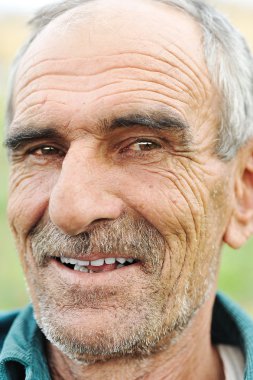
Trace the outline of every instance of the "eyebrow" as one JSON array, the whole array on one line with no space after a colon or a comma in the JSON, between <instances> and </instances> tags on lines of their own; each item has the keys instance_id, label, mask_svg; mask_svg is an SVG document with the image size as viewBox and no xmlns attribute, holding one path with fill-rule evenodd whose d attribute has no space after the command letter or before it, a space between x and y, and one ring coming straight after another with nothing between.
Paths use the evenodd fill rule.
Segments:
<instances>
[{"instance_id":1,"label":"eyebrow","mask_svg":"<svg viewBox=\"0 0 253 380\"><path fill-rule=\"evenodd\" d=\"M187 122L183 120L179 117L162 112L154 112L150 113L146 112L144 113L133 113L111 119L113 120L104 119L99 121L99 128L100 132L105 134L119 128L128 128L136 126L142 126L148 129L165 131L174 130L180 133L183 144L189 144L190 138L190 127ZM57 130L57 126L39 127L32 125L20 126L13 131L10 130L4 142L5 147L10 150L15 151L21 148L29 142L42 140L53 139L60 141L64 138L64 134Z\"/></svg>"},{"instance_id":2,"label":"eyebrow","mask_svg":"<svg viewBox=\"0 0 253 380\"><path fill-rule=\"evenodd\" d=\"M144 126L151 129L162 130L167 130L176 129L182 131L189 132L190 128L188 124L183 120L177 116L169 115L162 114L158 112L147 114L132 114L117 118L115 118L109 126L110 129L114 129L120 127L130 127L136 125Z\"/></svg>"},{"instance_id":3,"label":"eyebrow","mask_svg":"<svg viewBox=\"0 0 253 380\"><path fill-rule=\"evenodd\" d=\"M62 134L57 131L54 127L48 127L40 129L33 126L28 126L21 129L21 126L17 131L11 132L10 132L4 142L4 146L8 149L13 151L17 150L27 143L31 142L29 141L34 141L44 139L55 139L59 140L62 139Z\"/></svg>"}]
</instances>

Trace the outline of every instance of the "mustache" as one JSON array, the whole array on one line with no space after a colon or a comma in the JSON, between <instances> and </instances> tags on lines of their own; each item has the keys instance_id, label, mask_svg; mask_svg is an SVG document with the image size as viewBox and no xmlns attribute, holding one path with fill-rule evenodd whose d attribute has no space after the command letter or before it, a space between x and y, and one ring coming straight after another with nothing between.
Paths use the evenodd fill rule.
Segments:
<instances>
[{"instance_id":1,"label":"mustache","mask_svg":"<svg viewBox=\"0 0 253 380\"><path fill-rule=\"evenodd\" d=\"M118 255L125 257L130 257L147 263L153 266L157 265L162 257L165 253L165 240L156 228L143 218L136 219L131 216L124 214L118 219L111 221L102 221L98 222L82 233L74 236L66 234L49 220L46 224L41 222L36 225L30 233L30 240L33 257L37 265L42 266L46 265L51 257L69 256L75 258L88 256L93 253L97 254L102 253L108 257Z\"/></svg>"}]
</instances>

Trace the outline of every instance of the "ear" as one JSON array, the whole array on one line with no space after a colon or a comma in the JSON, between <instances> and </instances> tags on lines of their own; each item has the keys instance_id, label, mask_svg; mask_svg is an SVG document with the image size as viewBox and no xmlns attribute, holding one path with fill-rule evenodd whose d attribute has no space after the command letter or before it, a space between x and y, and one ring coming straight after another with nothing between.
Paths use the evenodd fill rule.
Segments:
<instances>
[{"instance_id":1,"label":"ear","mask_svg":"<svg viewBox=\"0 0 253 380\"><path fill-rule=\"evenodd\" d=\"M237 177L235 178L234 195L234 202L232 214L223 238L224 242L235 249L240 248L249 238L253 233L253 144L251 141L250 146L242 148L241 152L238 153L238 164Z\"/></svg>"}]
</instances>

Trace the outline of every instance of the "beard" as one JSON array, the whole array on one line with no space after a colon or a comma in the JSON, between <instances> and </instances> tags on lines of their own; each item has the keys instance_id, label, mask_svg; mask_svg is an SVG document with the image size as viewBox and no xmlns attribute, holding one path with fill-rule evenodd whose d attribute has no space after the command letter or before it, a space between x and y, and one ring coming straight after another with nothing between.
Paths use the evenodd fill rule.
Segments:
<instances>
[{"instance_id":1,"label":"beard","mask_svg":"<svg viewBox=\"0 0 253 380\"><path fill-rule=\"evenodd\" d=\"M129 356L137 358L162 350L176 341L188 325L195 313L204 302L208 294L209 288L200 287L198 292L195 288L196 297L191 299L190 281L186 281L183 288L179 292L174 282L170 283L169 279L162 280L161 275L166 253L166 242L160 233L144 219L137 219L125 214L115 221L99 222L84 233L74 236L66 235L50 222L45 224L39 223L30 233L31 250L32 256L26 253L26 262L28 267L35 266L36 276L32 270L28 271L28 282L34 303L35 317L39 326L48 340L70 358L82 363L91 363ZM69 285L58 279L52 283L48 279L54 274L47 272L51 257L58 256L84 257L94 252L105 254L109 257L114 257L115 252L120 252L121 257L125 255L141 262L134 279L122 276L122 282L113 285L93 286L87 287Z\"/></svg>"}]
</instances>

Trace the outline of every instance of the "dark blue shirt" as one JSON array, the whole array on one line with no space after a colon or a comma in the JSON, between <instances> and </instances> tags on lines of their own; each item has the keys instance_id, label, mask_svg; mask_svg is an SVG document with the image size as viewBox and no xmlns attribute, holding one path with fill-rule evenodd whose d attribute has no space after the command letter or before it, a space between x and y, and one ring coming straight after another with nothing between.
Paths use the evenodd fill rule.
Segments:
<instances>
[{"instance_id":1,"label":"dark blue shirt","mask_svg":"<svg viewBox=\"0 0 253 380\"><path fill-rule=\"evenodd\" d=\"M0 313L0 380L51 380L46 357L45 345L46 339L38 327L33 315L33 307L30 305L21 311L8 313ZM213 311L212 329L211 330L213 344L226 344L236 346L240 348L245 358L246 364L244 380L253 380L253 322L241 309L225 296L218 294L216 299Z\"/></svg>"}]
</instances>

